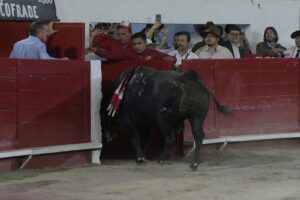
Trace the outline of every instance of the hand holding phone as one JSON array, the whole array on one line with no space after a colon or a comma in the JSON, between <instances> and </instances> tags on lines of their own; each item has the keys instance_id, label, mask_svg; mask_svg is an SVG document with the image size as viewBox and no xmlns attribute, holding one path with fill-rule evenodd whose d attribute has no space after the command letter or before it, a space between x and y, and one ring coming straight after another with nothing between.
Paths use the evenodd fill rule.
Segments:
<instances>
[{"instance_id":1,"label":"hand holding phone","mask_svg":"<svg viewBox=\"0 0 300 200\"><path fill-rule=\"evenodd\" d=\"M162 23L161 22L161 14L156 14L155 21L156 22Z\"/></svg>"}]
</instances>

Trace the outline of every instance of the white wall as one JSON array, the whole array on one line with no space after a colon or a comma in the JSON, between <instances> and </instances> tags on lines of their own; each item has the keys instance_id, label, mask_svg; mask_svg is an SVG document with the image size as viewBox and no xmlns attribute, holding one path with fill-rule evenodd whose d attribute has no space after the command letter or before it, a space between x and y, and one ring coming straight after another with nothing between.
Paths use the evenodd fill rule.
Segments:
<instances>
[{"instance_id":1,"label":"white wall","mask_svg":"<svg viewBox=\"0 0 300 200\"><path fill-rule=\"evenodd\" d=\"M86 40L88 36L88 26L89 22L116 22L127 19L134 23L146 23L153 22L155 14L161 14L163 22L168 23L184 23L191 24L204 23L208 20L218 24L236 23L239 24L250 24L250 28L247 30L246 34L254 48L255 44L262 40L263 30L268 26L273 26L277 29L281 43L286 46L293 45L293 40L289 37L293 31L299 29L299 10L300 0L158 0L84 0L56 0L57 12L58 18L64 22L86 22Z\"/></svg>"}]
</instances>

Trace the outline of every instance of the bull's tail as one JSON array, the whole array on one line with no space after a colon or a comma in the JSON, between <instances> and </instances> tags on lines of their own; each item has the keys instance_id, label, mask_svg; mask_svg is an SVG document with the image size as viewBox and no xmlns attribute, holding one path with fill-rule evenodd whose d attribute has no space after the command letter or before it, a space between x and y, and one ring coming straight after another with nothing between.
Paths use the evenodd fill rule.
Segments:
<instances>
[{"instance_id":1,"label":"bull's tail","mask_svg":"<svg viewBox=\"0 0 300 200\"><path fill-rule=\"evenodd\" d=\"M212 98L216 105L218 111L224 114L224 115L231 114L231 111L229 110L230 109L220 103L216 98L212 92L211 92L209 88L208 88L203 84L204 87L207 91L210 97Z\"/></svg>"},{"instance_id":2,"label":"bull's tail","mask_svg":"<svg viewBox=\"0 0 300 200\"><path fill-rule=\"evenodd\" d=\"M224 114L225 115L231 114L231 112L228 107L227 107L223 105L214 97L212 97L216 105L218 111Z\"/></svg>"},{"instance_id":3,"label":"bull's tail","mask_svg":"<svg viewBox=\"0 0 300 200\"><path fill-rule=\"evenodd\" d=\"M218 111L224 114L224 115L231 114L231 113L230 109L223 105L218 101L214 95L210 90L205 84L201 78L196 72L192 71L191 72L193 74L197 77L197 81L199 81L204 89L213 100L216 105Z\"/></svg>"}]
</instances>

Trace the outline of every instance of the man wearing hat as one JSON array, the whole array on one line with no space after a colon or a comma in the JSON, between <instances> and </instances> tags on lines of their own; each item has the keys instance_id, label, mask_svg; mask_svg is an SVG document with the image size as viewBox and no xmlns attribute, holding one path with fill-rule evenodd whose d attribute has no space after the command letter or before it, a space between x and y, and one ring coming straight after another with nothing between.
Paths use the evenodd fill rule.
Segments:
<instances>
[{"instance_id":1,"label":"man wearing hat","mask_svg":"<svg viewBox=\"0 0 300 200\"><path fill-rule=\"evenodd\" d=\"M198 33L201 38L201 39L205 37L205 31L210 27L216 25L212 22L210 21L205 24L201 24L197 25L194 26L195 31ZM192 46L192 52L194 52L194 53L199 49L206 45L204 39L196 43Z\"/></svg>"},{"instance_id":2,"label":"man wearing hat","mask_svg":"<svg viewBox=\"0 0 300 200\"><path fill-rule=\"evenodd\" d=\"M295 46L293 46L288 49L284 52L286 58L300 58L300 30L298 30L296 31L291 34L291 38L294 39L295 39Z\"/></svg>"},{"instance_id":3,"label":"man wearing hat","mask_svg":"<svg viewBox=\"0 0 300 200\"><path fill-rule=\"evenodd\" d=\"M91 49L96 55L109 59L109 60L119 56L118 54L124 50L128 50L132 48L131 39L132 31L132 27L130 22L128 21L123 21L118 25L117 30L117 39L111 39L107 37L107 34L100 34L96 37L95 38L93 42L93 46Z\"/></svg>"},{"instance_id":4,"label":"man wearing hat","mask_svg":"<svg viewBox=\"0 0 300 200\"><path fill-rule=\"evenodd\" d=\"M215 26L211 26L204 34L205 38L204 40L206 44L205 46L197 50L196 53L199 57L201 59L233 59L233 57L230 51L225 47L219 45L218 43L220 40L220 30L219 28Z\"/></svg>"}]
</instances>

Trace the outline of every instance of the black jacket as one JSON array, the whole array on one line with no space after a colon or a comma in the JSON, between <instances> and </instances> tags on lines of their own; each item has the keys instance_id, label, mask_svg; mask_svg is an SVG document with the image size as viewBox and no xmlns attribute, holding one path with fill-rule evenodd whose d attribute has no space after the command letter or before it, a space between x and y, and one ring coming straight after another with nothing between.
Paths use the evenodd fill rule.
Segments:
<instances>
[{"instance_id":1,"label":"black jacket","mask_svg":"<svg viewBox=\"0 0 300 200\"><path fill-rule=\"evenodd\" d=\"M232 45L230 41L226 41L221 44L221 45L229 49L233 56L234 57L235 57L233 51ZM239 47L240 57L243 58L244 58L244 54L245 52L243 48Z\"/></svg>"}]
</instances>

